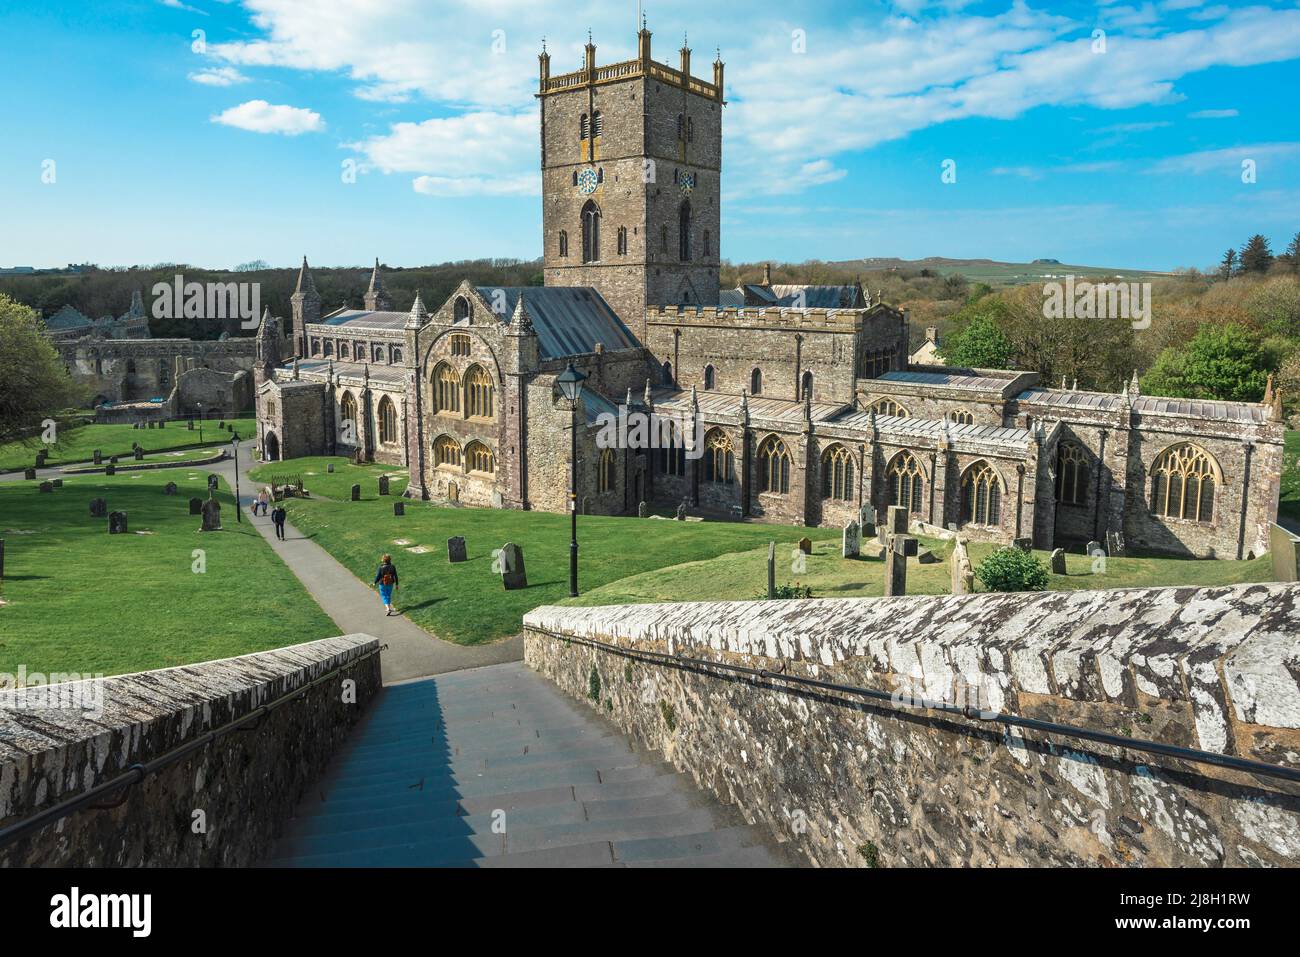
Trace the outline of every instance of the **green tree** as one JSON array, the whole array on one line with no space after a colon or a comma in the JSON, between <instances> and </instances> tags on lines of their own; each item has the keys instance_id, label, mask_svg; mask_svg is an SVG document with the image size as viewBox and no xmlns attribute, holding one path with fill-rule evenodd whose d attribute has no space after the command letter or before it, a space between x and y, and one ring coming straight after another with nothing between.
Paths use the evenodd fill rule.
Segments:
<instances>
[{"instance_id":1,"label":"green tree","mask_svg":"<svg viewBox=\"0 0 1300 957\"><path fill-rule=\"evenodd\" d=\"M1260 234L1256 234L1250 238L1240 253L1240 273L1245 274L1255 273L1262 274L1267 273L1274 259L1267 238Z\"/></svg>"},{"instance_id":2,"label":"green tree","mask_svg":"<svg viewBox=\"0 0 1300 957\"><path fill-rule=\"evenodd\" d=\"M1010 342L1000 329L999 320L1007 314L1006 304L995 296L989 296L968 305L958 312L954 318L957 331L946 340L943 349L944 361L950 365L983 368L1005 368L1009 365L1012 354Z\"/></svg>"},{"instance_id":3,"label":"green tree","mask_svg":"<svg viewBox=\"0 0 1300 957\"><path fill-rule=\"evenodd\" d=\"M1285 255L1293 271L1300 272L1300 232L1297 232L1288 246Z\"/></svg>"},{"instance_id":4,"label":"green tree","mask_svg":"<svg viewBox=\"0 0 1300 957\"><path fill-rule=\"evenodd\" d=\"M1258 335L1236 324L1223 326L1206 326L1182 348L1170 347L1163 350L1142 381L1143 391L1150 394L1178 397L1253 402L1261 400L1266 385L1268 358Z\"/></svg>"},{"instance_id":5,"label":"green tree","mask_svg":"<svg viewBox=\"0 0 1300 957\"><path fill-rule=\"evenodd\" d=\"M1219 274L1222 279L1226 280L1231 278L1235 273L1237 265L1237 253L1235 249L1229 248L1224 255L1219 268Z\"/></svg>"},{"instance_id":6,"label":"green tree","mask_svg":"<svg viewBox=\"0 0 1300 957\"><path fill-rule=\"evenodd\" d=\"M43 334L43 325L35 311L0 293L0 444L31 436L46 418L53 418L81 399L81 390L73 383L57 352Z\"/></svg>"}]
</instances>

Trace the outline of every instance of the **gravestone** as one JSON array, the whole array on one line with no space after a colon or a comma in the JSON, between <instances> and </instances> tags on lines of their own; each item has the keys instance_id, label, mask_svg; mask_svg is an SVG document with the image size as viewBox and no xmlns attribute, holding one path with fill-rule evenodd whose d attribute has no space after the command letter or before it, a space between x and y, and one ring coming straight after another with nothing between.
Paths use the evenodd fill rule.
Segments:
<instances>
[{"instance_id":1,"label":"gravestone","mask_svg":"<svg viewBox=\"0 0 1300 957\"><path fill-rule=\"evenodd\" d=\"M775 599L775 565L776 545L775 541L770 541L769 546L767 564L767 599Z\"/></svg>"},{"instance_id":2,"label":"gravestone","mask_svg":"<svg viewBox=\"0 0 1300 957\"><path fill-rule=\"evenodd\" d=\"M187 422L187 430L193 431L195 427L193 419Z\"/></svg>"},{"instance_id":3,"label":"gravestone","mask_svg":"<svg viewBox=\"0 0 1300 957\"><path fill-rule=\"evenodd\" d=\"M127 513L123 511L114 511L109 514L109 525L108 530L110 535L115 534L126 534L128 530Z\"/></svg>"},{"instance_id":4,"label":"gravestone","mask_svg":"<svg viewBox=\"0 0 1300 957\"><path fill-rule=\"evenodd\" d=\"M450 563L459 563L467 560L466 539L460 535L447 539L448 558Z\"/></svg>"},{"instance_id":5,"label":"gravestone","mask_svg":"<svg viewBox=\"0 0 1300 957\"><path fill-rule=\"evenodd\" d=\"M166 422L161 420L158 423L157 428L161 429L165 428Z\"/></svg>"},{"instance_id":6,"label":"gravestone","mask_svg":"<svg viewBox=\"0 0 1300 957\"><path fill-rule=\"evenodd\" d=\"M648 508L648 504L644 501L638 502L638 508L637 513L639 518L645 518L649 515Z\"/></svg>"},{"instance_id":7,"label":"gravestone","mask_svg":"<svg viewBox=\"0 0 1300 957\"><path fill-rule=\"evenodd\" d=\"M504 500L500 490L494 489L491 494L490 499L491 508L500 509L504 507Z\"/></svg>"},{"instance_id":8,"label":"gravestone","mask_svg":"<svg viewBox=\"0 0 1300 957\"><path fill-rule=\"evenodd\" d=\"M918 540L908 534L891 534L886 552L885 587L884 593L886 597L906 595L906 559L918 555Z\"/></svg>"},{"instance_id":9,"label":"gravestone","mask_svg":"<svg viewBox=\"0 0 1300 957\"><path fill-rule=\"evenodd\" d=\"M133 430L138 430L140 426L138 422L133 422L132 425Z\"/></svg>"},{"instance_id":10,"label":"gravestone","mask_svg":"<svg viewBox=\"0 0 1300 957\"><path fill-rule=\"evenodd\" d=\"M52 481L53 488L57 489L61 489L63 486L63 479L57 478Z\"/></svg>"},{"instance_id":11,"label":"gravestone","mask_svg":"<svg viewBox=\"0 0 1300 957\"><path fill-rule=\"evenodd\" d=\"M202 504L201 513L202 519L200 531L205 532L222 530L220 516L221 504L211 496Z\"/></svg>"},{"instance_id":12,"label":"gravestone","mask_svg":"<svg viewBox=\"0 0 1300 957\"><path fill-rule=\"evenodd\" d=\"M809 556L812 552L812 544L810 538L806 537L800 539L797 546L800 552Z\"/></svg>"},{"instance_id":13,"label":"gravestone","mask_svg":"<svg viewBox=\"0 0 1300 957\"><path fill-rule=\"evenodd\" d=\"M102 498L96 498L91 500L89 504L90 516L94 518L104 518L107 514L106 500Z\"/></svg>"},{"instance_id":14,"label":"gravestone","mask_svg":"<svg viewBox=\"0 0 1300 957\"><path fill-rule=\"evenodd\" d=\"M1118 531L1109 531L1107 534L1107 547L1108 554L1112 557L1124 556L1126 549L1125 542L1122 533Z\"/></svg>"},{"instance_id":15,"label":"gravestone","mask_svg":"<svg viewBox=\"0 0 1300 957\"><path fill-rule=\"evenodd\" d=\"M24 480L35 480L36 476L36 470L33 468L27 468L24 472Z\"/></svg>"},{"instance_id":16,"label":"gravestone","mask_svg":"<svg viewBox=\"0 0 1300 957\"><path fill-rule=\"evenodd\" d=\"M395 517L400 517L405 515L404 507L404 502L398 501L394 503L393 509Z\"/></svg>"},{"instance_id":17,"label":"gravestone","mask_svg":"<svg viewBox=\"0 0 1300 957\"><path fill-rule=\"evenodd\" d=\"M117 465L119 457L116 455L111 455L108 462L112 465Z\"/></svg>"},{"instance_id":18,"label":"gravestone","mask_svg":"<svg viewBox=\"0 0 1300 957\"><path fill-rule=\"evenodd\" d=\"M93 464L97 466L102 465L102 457L101 450L95 449L93 452Z\"/></svg>"},{"instance_id":19,"label":"gravestone","mask_svg":"<svg viewBox=\"0 0 1300 957\"><path fill-rule=\"evenodd\" d=\"M45 450L41 450L36 453L35 462L35 467L39 469L44 467L48 458L48 452Z\"/></svg>"},{"instance_id":20,"label":"gravestone","mask_svg":"<svg viewBox=\"0 0 1300 957\"><path fill-rule=\"evenodd\" d=\"M191 497L189 500L189 515L199 515L202 511L203 500L197 497Z\"/></svg>"},{"instance_id":21,"label":"gravestone","mask_svg":"<svg viewBox=\"0 0 1300 957\"><path fill-rule=\"evenodd\" d=\"M110 477L115 475L116 470L114 464L110 464L105 467L105 476Z\"/></svg>"},{"instance_id":22,"label":"gravestone","mask_svg":"<svg viewBox=\"0 0 1300 957\"><path fill-rule=\"evenodd\" d=\"M1099 554L1104 554L1104 549L1101 544L1101 543L1095 540L1091 540L1086 544L1085 553L1091 556L1095 556Z\"/></svg>"},{"instance_id":23,"label":"gravestone","mask_svg":"<svg viewBox=\"0 0 1300 957\"><path fill-rule=\"evenodd\" d=\"M971 593L974 589L974 573L964 540L957 538L950 560L951 572L951 593L955 595L962 595Z\"/></svg>"},{"instance_id":24,"label":"gravestone","mask_svg":"<svg viewBox=\"0 0 1300 957\"><path fill-rule=\"evenodd\" d=\"M358 483L351 486L351 495L350 497L351 501L361 501L361 487Z\"/></svg>"},{"instance_id":25,"label":"gravestone","mask_svg":"<svg viewBox=\"0 0 1300 957\"><path fill-rule=\"evenodd\" d=\"M218 429L220 430L224 430L225 428L225 422L223 421L219 421L218 425Z\"/></svg>"},{"instance_id":26,"label":"gravestone","mask_svg":"<svg viewBox=\"0 0 1300 957\"><path fill-rule=\"evenodd\" d=\"M683 521L686 519L687 511L687 500L683 499L678 505L675 518L679 521Z\"/></svg>"},{"instance_id":27,"label":"gravestone","mask_svg":"<svg viewBox=\"0 0 1300 957\"><path fill-rule=\"evenodd\" d=\"M137 461L142 461L144 456L144 450L140 447L136 447L134 451L134 459Z\"/></svg>"},{"instance_id":28,"label":"gravestone","mask_svg":"<svg viewBox=\"0 0 1300 957\"><path fill-rule=\"evenodd\" d=\"M327 474L334 474L334 463L327 463Z\"/></svg>"},{"instance_id":29,"label":"gravestone","mask_svg":"<svg viewBox=\"0 0 1300 957\"><path fill-rule=\"evenodd\" d=\"M447 493L448 501L454 504L459 502L459 488L457 482L449 482L447 488Z\"/></svg>"},{"instance_id":30,"label":"gravestone","mask_svg":"<svg viewBox=\"0 0 1300 957\"><path fill-rule=\"evenodd\" d=\"M389 495L389 487L390 481L388 476L384 475L379 477L378 482L378 495L385 496Z\"/></svg>"},{"instance_id":31,"label":"gravestone","mask_svg":"<svg viewBox=\"0 0 1300 957\"><path fill-rule=\"evenodd\" d=\"M1027 553L1032 551L1032 539L1025 537L1013 539L1013 546Z\"/></svg>"},{"instance_id":32,"label":"gravestone","mask_svg":"<svg viewBox=\"0 0 1300 957\"><path fill-rule=\"evenodd\" d=\"M214 474L209 474L207 481L207 487L210 493L219 490L219 478Z\"/></svg>"},{"instance_id":33,"label":"gravestone","mask_svg":"<svg viewBox=\"0 0 1300 957\"><path fill-rule=\"evenodd\" d=\"M1065 551L1063 548L1056 548L1051 552L1050 559L1050 569L1053 574L1062 575L1067 575Z\"/></svg>"},{"instance_id":34,"label":"gravestone","mask_svg":"<svg viewBox=\"0 0 1300 957\"><path fill-rule=\"evenodd\" d=\"M152 420L150 420L147 425L147 429L153 429L156 427L156 423Z\"/></svg>"},{"instance_id":35,"label":"gravestone","mask_svg":"<svg viewBox=\"0 0 1300 957\"><path fill-rule=\"evenodd\" d=\"M527 587L526 571L522 549L513 543L506 543L501 552L501 570L504 588L509 591Z\"/></svg>"},{"instance_id":36,"label":"gravestone","mask_svg":"<svg viewBox=\"0 0 1300 957\"><path fill-rule=\"evenodd\" d=\"M890 534L899 535L906 535L908 531L910 516L908 509L901 506L890 506L887 515L887 529Z\"/></svg>"},{"instance_id":37,"label":"gravestone","mask_svg":"<svg viewBox=\"0 0 1300 957\"><path fill-rule=\"evenodd\" d=\"M842 557L848 558L860 556L861 545L860 526L856 521L850 521L843 527L842 538Z\"/></svg>"},{"instance_id":38,"label":"gravestone","mask_svg":"<svg viewBox=\"0 0 1300 957\"><path fill-rule=\"evenodd\" d=\"M927 548L918 548L917 557L918 564L937 564L941 561L936 554L931 550Z\"/></svg>"},{"instance_id":39,"label":"gravestone","mask_svg":"<svg viewBox=\"0 0 1300 957\"><path fill-rule=\"evenodd\" d=\"M177 485L173 482L169 482L164 487L163 493L167 496L174 496L177 492Z\"/></svg>"},{"instance_id":40,"label":"gravestone","mask_svg":"<svg viewBox=\"0 0 1300 957\"><path fill-rule=\"evenodd\" d=\"M49 481L42 481L38 487L38 493L52 493L53 489L53 484Z\"/></svg>"}]
</instances>

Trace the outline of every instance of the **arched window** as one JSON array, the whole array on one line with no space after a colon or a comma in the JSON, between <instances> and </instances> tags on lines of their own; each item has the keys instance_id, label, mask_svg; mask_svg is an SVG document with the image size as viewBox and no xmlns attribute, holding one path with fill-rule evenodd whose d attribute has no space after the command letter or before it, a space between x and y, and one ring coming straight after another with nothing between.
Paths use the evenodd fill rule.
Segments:
<instances>
[{"instance_id":1,"label":"arched window","mask_svg":"<svg viewBox=\"0 0 1300 957\"><path fill-rule=\"evenodd\" d=\"M474 365L465 374L465 400L466 414L471 417L490 419L494 417L494 387L491 377L482 367Z\"/></svg>"},{"instance_id":2,"label":"arched window","mask_svg":"<svg viewBox=\"0 0 1300 957\"><path fill-rule=\"evenodd\" d=\"M1001 488L997 474L987 462L979 461L974 464L966 471L961 484L961 520L963 524L972 523L983 525L997 525L1000 521L1000 502Z\"/></svg>"},{"instance_id":3,"label":"arched window","mask_svg":"<svg viewBox=\"0 0 1300 957\"><path fill-rule=\"evenodd\" d=\"M702 254L705 259L708 259L711 255L711 240L710 231L706 229L703 231L702 244Z\"/></svg>"},{"instance_id":4,"label":"arched window","mask_svg":"<svg viewBox=\"0 0 1300 957\"><path fill-rule=\"evenodd\" d=\"M594 201L588 200L582 209L581 215L582 237L582 254L584 263L597 262L600 258L600 224L601 214Z\"/></svg>"},{"instance_id":5,"label":"arched window","mask_svg":"<svg viewBox=\"0 0 1300 957\"><path fill-rule=\"evenodd\" d=\"M321 351L321 343L319 339L313 338L311 341L311 356L319 356ZM133 364L134 363L128 362L128 372L134 372Z\"/></svg>"},{"instance_id":6,"label":"arched window","mask_svg":"<svg viewBox=\"0 0 1300 957\"><path fill-rule=\"evenodd\" d=\"M381 443L394 443L398 441L397 418L395 405L388 396L384 396L380 401L378 409L379 423L379 439Z\"/></svg>"},{"instance_id":7,"label":"arched window","mask_svg":"<svg viewBox=\"0 0 1300 957\"><path fill-rule=\"evenodd\" d=\"M453 308L454 321L458 322L469 319L471 315L471 308L469 300L463 296L458 296L455 300Z\"/></svg>"},{"instance_id":8,"label":"arched window","mask_svg":"<svg viewBox=\"0 0 1300 957\"><path fill-rule=\"evenodd\" d=\"M568 242L567 231L561 230L558 237L558 255L561 257L568 257Z\"/></svg>"},{"instance_id":9,"label":"arched window","mask_svg":"<svg viewBox=\"0 0 1300 957\"><path fill-rule=\"evenodd\" d=\"M451 436L443 435L434 442L434 461L436 467L448 467L460 469L461 464L461 449L459 443Z\"/></svg>"},{"instance_id":10,"label":"arched window","mask_svg":"<svg viewBox=\"0 0 1300 957\"><path fill-rule=\"evenodd\" d=\"M323 356L329 358L334 356L334 345L333 340L325 340L323 346Z\"/></svg>"},{"instance_id":11,"label":"arched window","mask_svg":"<svg viewBox=\"0 0 1300 957\"><path fill-rule=\"evenodd\" d=\"M1086 505L1088 501L1089 462L1087 454L1080 444L1066 441L1060 444L1057 451L1056 474L1056 500L1061 503L1076 505Z\"/></svg>"},{"instance_id":12,"label":"arched window","mask_svg":"<svg viewBox=\"0 0 1300 957\"><path fill-rule=\"evenodd\" d=\"M601 111L597 110L592 115L592 121L591 130L593 138L602 136L603 130L603 119Z\"/></svg>"},{"instance_id":13,"label":"arched window","mask_svg":"<svg viewBox=\"0 0 1300 957\"><path fill-rule=\"evenodd\" d=\"M684 261L691 261L691 209L689 201L683 201L679 208L679 260Z\"/></svg>"},{"instance_id":14,"label":"arched window","mask_svg":"<svg viewBox=\"0 0 1300 957\"><path fill-rule=\"evenodd\" d=\"M909 417L910 414L907 409L893 399L880 399L873 403L870 407L879 416Z\"/></svg>"},{"instance_id":15,"label":"arched window","mask_svg":"<svg viewBox=\"0 0 1300 957\"><path fill-rule=\"evenodd\" d=\"M403 354L401 346L392 346L390 353L390 361L395 364L399 364L403 362Z\"/></svg>"},{"instance_id":16,"label":"arched window","mask_svg":"<svg viewBox=\"0 0 1300 957\"><path fill-rule=\"evenodd\" d=\"M973 425L975 421L973 413L971 411L963 409L957 409L949 412L947 417L950 424L963 425Z\"/></svg>"},{"instance_id":17,"label":"arched window","mask_svg":"<svg viewBox=\"0 0 1300 957\"><path fill-rule=\"evenodd\" d=\"M685 119L682 114L678 114L676 124L677 140L685 140Z\"/></svg>"},{"instance_id":18,"label":"arched window","mask_svg":"<svg viewBox=\"0 0 1300 957\"><path fill-rule=\"evenodd\" d=\"M344 435L348 436L351 443L355 443L357 435L358 408L356 400L351 391L345 391L340 402L340 430Z\"/></svg>"},{"instance_id":19,"label":"arched window","mask_svg":"<svg viewBox=\"0 0 1300 957\"><path fill-rule=\"evenodd\" d=\"M800 399L807 398L811 399L813 392L813 373L810 371L805 371L802 375L801 380Z\"/></svg>"},{"instance_id":20,"label":"arched window","mask_svg":"<svg viewBox=\"0 0 1300 957\"><path fill-rule=\"evenodd\" d=\"M750 388L750 393L756 396L762 394L762 374L760 368L756 368L751 371Z\"/></svg>"},{"instance_id":21,"label":"arched window","mask_svg":"<svg viewBox=\"0 0 1300 957\"><path fill-rule=\"evenodd\" d=\"M715 367L710 364L705 366L703 377L703 388L706 390L714 390L716 386Z\"/></svg>"},{"instance_id":22,"label":"arched window","mask_svg":"<svg viewBox=\"0 0 1300 957\"><path fill-rule=\"evenodd\" d=\"M665 362L662 367L662 380L665 385L672 385L674 381L672 366L670 362Z\"/></svg>"},{"instance_id":23,"label":"arched window","mask_svg":"<svg viewBox=\"0 0 1300 957\"><path fill-rule=\"evenodd\" d=\"M1151 509L1156 515L1207 523L1212 521L1216 483L1220 474L1217 464L1207 452L1197 446L1186 443L1169 447L1157 457L1151 468Z\"/></svg>"},{"instance_id":24,"label":"arched window","mask_svg":"<svg viewBox=\"0 0 1300 957\"><path fill-rule=\"evenodd\" d=\"M446 363L440 363L435 369L432 377L433 387L433 401L435 413L457 413L460 409L460 384L459 377L454 369Z\"/></svg>"},{"instance_id":25,"label":"arched window","mask_svg":"<svg viewBox=\"0 0 1300 957\"><path fill-rule=\"evenodd\" d=\"M844 446L837 444L827 449L822 458L822 498L851 501L855 498L854 479L854 460L851 453Z\"/></svg>"},{"instance_id":26,"label":"arched window","mask_svg":"<svg viewBox=\"0 0 1300 957\"><path fill-rule=\"evenodd\" d=\"M686 129L688 142L693 142L693 118L687 116L687 127Z\"/></svg>"},{"instance_id":27,"label":"arched window","mask_svg":"<svg viewBox=\"0 0 1300 957\"><path fill-rule=\"evenodd\" d=\"M459 333L450 335L449 340L450 354L454 356L469 356L471 352L471 340L469 335Z\"/></svg>"},{"instance_id":28,"label":"arched window","mask_svg":"<svg viewBox=\"0 0 1300 957\"><path fill-rule=\"evenodd\" d=\"M339 358L344 359L350 358L350 347L348 342L339 342L338 351Z\"/></svg>"},{"instance_id":29,"label":"arched window","mask_svg":"<svg viewBox=\"0 0 1300 957\"><path fill-rule=\"evenodd\" d=\"M784 443L774 435L768 437L759 447L757 460L759 492L785 494L789 492L791 458Z\"/></svg>"},{"instance_id":30,"label":"arched window","mask_svg":"<svg viewBox=\"0 0 1300 957\"><path fill-rule=\"evenodd\" d=\"M598 492L603 493L612 491L615 487L616 465L616 456L613 449L607 448L601 454L598 470Z\"/></svg>"},{"instance_id":31,"label":"arched window","mask_svg":"<svg viewBox=\"0 0 1300 957\"><path fill-rule=\"evenodd\" d=\"M734 448L729 436L720 429L714 429L708 433L705 440L704 473L705 481L714 484L735 484L735 463Z\"/></svg>"},{"instance_id":32,"label":"arched window","mask_svg":"<svg viewBox=\"0 0 1300 957\"><path fill-rule=\"evenodd\" d=\"M580 117L579 130L580 140L588 140L590 133L590 126L588 114L584 113Z\"/></svg>"},{"instance_id":33,"label":"arched window","mask_svg":"<svg viewBox=\"0 0 1300 957\"><path fill-rule=\"evenodd\" d=\"M891 462L887 470L889 497L889 504L906 508L912 513L919 514L923 503L923 473L917 460L908 452L900 452Z\"/></svg>"},{"instance_id":34,"label":"arched window","mask_svg":"<svg viewBox=\"0 0 1300 957\"><path fill-rule=\"evenodd\" d=\"M619 255L626 255L628 250L627 235L627 231L625 226L619 226L617 233L617 251Z\"/></svg>"},{"instance_id":35,"label":"arched window","mask_svg":"<svg viewBox=\"0 0 1300 957\"><path fill-rule=\"evenodd\" d=\"M660 448L660 469L662 474L674 476L686 476L685 444L682 432L675 422L669 421L660 439L662 444Z\"/></svg>"},{"instance_id":36,"label":"arched window","mask_svg":"<svg viewBox=\"0 0 1300 957\"><path fill-rule=\"evenodd\" d=\"M489 474L495 473L495 461L493 452L479 441L473 441L465 449L465 461L468 471Z\"/></svg>"}]
</instances>

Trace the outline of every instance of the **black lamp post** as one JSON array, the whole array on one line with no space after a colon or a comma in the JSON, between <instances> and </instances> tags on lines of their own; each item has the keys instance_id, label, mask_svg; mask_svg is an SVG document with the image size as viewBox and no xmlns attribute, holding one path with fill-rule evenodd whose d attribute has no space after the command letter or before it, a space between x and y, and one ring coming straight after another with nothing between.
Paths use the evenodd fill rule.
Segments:
<instances>
[{"instance_id":1,"label":"black lamp post","mask_svg":"<svg viewBox=\"0 0 1300 957\"><path fill-rule=\"evenodd\" d=\"M236 511L237 523L242 524L242 510L240 501L239 482L238 449L239 438L238 433L234 433L231 443L232 447L234 462L234 491Z\"/></svg>"},{"instance_id":2,"label":"black lamp post","mask_svg":"<svg viewBox=\"0 0 1300 957\"><path fill-rule=\"evenodd\" d=\"M195 404L199 412L200 445L203 445L203 417L202 402L196 402Z\"/></svg>"},{"instance_id":3,"label":"black lamp post","mask_svg":"<svg viewBox=\"0 0 1300 957\"><path fill-rule=\"evenodd\" d=\"M577 497L577 479L576 475L577 453L578 409L583 383L588 376L577 371L570 361L567 368L557 379L557 384L563 396L570 404L572 418L571 447L571 476L570 499L571 521L570 571L570 597L578 597Z\"/></svg>"}]
</instances>

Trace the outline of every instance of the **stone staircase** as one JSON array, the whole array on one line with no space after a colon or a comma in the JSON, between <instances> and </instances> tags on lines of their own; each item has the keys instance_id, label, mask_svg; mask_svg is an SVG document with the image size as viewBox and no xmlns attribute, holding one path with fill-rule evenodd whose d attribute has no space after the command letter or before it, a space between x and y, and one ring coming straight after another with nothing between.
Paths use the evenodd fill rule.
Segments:
<instances>
[{"instance_id":1,"label":"stone staircase","mask_svg":"<svg viewBox=\"0 0 1300 957\"><path fill-rule=\"evenodd\" d=\"M520 662L463 671L383 689L313 792L306 797L267 861L267 866L437 866L442 867L553 866L787 866L794 862L765 829L747 825L735 809L725 807L653 752L635 749L621 731L582 702L573 702Z\"/></svg>"}]
</instances>

